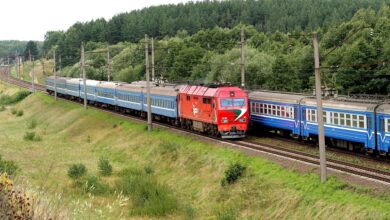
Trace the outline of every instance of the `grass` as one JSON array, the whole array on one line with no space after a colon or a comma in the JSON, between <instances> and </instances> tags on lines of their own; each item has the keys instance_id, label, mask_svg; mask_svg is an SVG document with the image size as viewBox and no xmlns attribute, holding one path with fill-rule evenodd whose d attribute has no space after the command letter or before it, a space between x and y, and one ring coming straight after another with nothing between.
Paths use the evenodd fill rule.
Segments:
<instances>
[{"instance_id":1,"label":"grass","mask_svg":"<svg viewBox=\"0 0 390 220\"><path fill-rule=\"evenodd\" d=\"M51 75L53 70L53 64L54 66L53 60L45 60L41 59L43 60L36 60L34 63L34 72L35 82L41 84L45 84L45 77ZM31 82L32 80L32 63L33 62L28 61L24 62L24 65L21 65L20 76L18 76L17 71L14 66L11 69L11 75L15 77L18 77L24 80ZM43 69L44 67L44 71L43 73Z\"/></svg>"},{"instance_id":2,"label":"grass","mask_svg":"<svg viewBox=\"0 0 390 220\"><path fill-rule=\"evenodd\" d=\"M199 141L189 137L177 135L161 129L156 129L151 133L146 133L144 125L126 121L121 118L91 109L84 111L79 105L61 101L54 102L53 98L37 93L16 104L15 108L24 110L24 117L15 117L7 110L0 113L0 153L4 159L15 161L20 169L19 176L28 181L30 187L45 189L46 196L61 195L61 204L70 219L119 219L123 218L202 219L325 219L390 219L390 193L379 196L372 190L345 184L332 177L325 184L321 184L318 175L310 173L302 174L287 170L264 159L247 156L239 152ZM88 170L89 186L102 184L102 193L93 193L75 188L71 179L67 175L68 168L75 163L84 163ZM247 168L233 185L220 186L230 165L238 163ZM22 140L21 135L30 131L25 124L34 119L37 124L33 131L42 135L41 142ZM111 176L97 176L99 171L97 161L102 157L107 158L115 171Z\"/></svg>"}]
</instances>

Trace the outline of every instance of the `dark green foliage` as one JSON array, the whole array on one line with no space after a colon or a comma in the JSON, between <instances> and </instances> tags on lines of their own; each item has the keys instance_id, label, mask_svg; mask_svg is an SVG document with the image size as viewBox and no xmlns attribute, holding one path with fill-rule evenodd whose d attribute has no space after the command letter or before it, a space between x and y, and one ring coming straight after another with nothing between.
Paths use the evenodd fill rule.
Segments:
<instances>
[{"instance_id":1,"label":"dark green foliage","mask_svg":"<svg viewBox=\"0 0 390 220\"><path fill-rule=\"evenodd\" d=\"M98 177L94 176L89 176L85 178L83 187L83 191L87 193L91 193L95 195L99 195L108 192L109 188L109 184L108 186L107 184L102 182Z\"/></svg>"},{"instance_id":2,"label":"dark green foliage","mask_svg":"<svg viewBox=\"0 0 390 220\"><path fill-rule=\"evenodd\" d=\"M41 137L34 132L26 132L24 136L23 137L24 140L29 141L41 141L42 139Z\"/></svg>"},{"instance_id":3,"label":"dark green foliage","mask_svg":"<svg viewBox=\"0 0 390 220\"><path fill-rule=\"evenodd\" d=\"M146 174L153 174L154 172L153 168L149 166L144 167L144 170Z\"/></svg>"},{"instance_id":4,"label":"dark green foliage","mask_svg":"<svg viewBox=\"0 0 390 220\"><path fill-rule=\"evenodd\" d=\"M104 176L108 176L112 174L113 169L112 166L108 160L109 159L104 158L100 158L99 161L98 166L100 174Z\"/></svg>"},{"instance_id":5,"label":"dark green foliage","mask_svg":"<svg viewBox=\"0 0 390 220\"><path fill-rule=\"evenodd\" d=\"M15 174L17 170L19 170L18 166L16 165L14 161L9 161L2 159L2 158L0 154L0 173L4 173L5 172L10 175L14 175Z\"/></svg>"},{"instance_id":6,"label":"dark green foliage","mask_svg":"<svg viewBox=\"0 0 390 220\"><path fill-rule=\"evenodd\" d=\"M19 110L16 112L16 116L19 117L23 116L24 112L23 110Z\"/></svg>"},{"instance_id":7,"label":"dark green foliage","mask_svg":"<svg viewBox=\"0 0 390 220\"><path fill-rule=\"evenodd\" d=\"M319 35L323 85L336 88L341 93L355 93L388 94L390 90L390 79L387 75L390 69L388 62L390 58L390 35L389 0L373 0L342 1L299 0L291 2L281 0L269 1L211 1L153 7L118 15L107 21L101 19L84 23L76 23L65 32L48 32L45 38L44 47L48 49L58 45L57 52L62 55L63 73L69 76L79 76L80 42L86 42L86 49L95 51L86 60L88 65L87 72L88 78L106 81L107 61L104 52L107 46L105 42L118 43L109 47L112 52L112 71L114 80L127 82L143 80L145 76L144 34L155 37L160 40L155 40L155 71L158 78L162 77L170 82L191 83L210 83L221 82L240 86L240 32L243 28L245 35L245 68L246 88L251 89L266 89L299 92L311 92L314 85L312 38L307 34L316 29ZM330 55L325 55L336 47Z\"/></svg>"},{"instance_id":8,"label":"dark green foliage","mask_svg":"<svg viewBox=\"0 0 390 220\"><path fill-rule=\"evenodd\" d=\"M224 186L227 184L232 184L236 182L243 174L243 173L245 170L247 168L239 163L235 163L235 164L230 165L226 171L225 170L225 175L221 182L221 185Z\"/></svg>"},{"instance_id":9,"label":"dark green foliage","mask_svg":"<svg viewBox=\"0 0 390 220\"><path fill-rule=\"evenodd\" d=\"M31 59L37 59L38 57L38 46L36 42L32 41L28 41L26 47L24 51L24 56L26 60L29 60L30 59L30 55L31 55Z\"/></svg>"},{"instance_id":10,"label":"dark green foliage","mask_svg":"<svg viewBox=\"0 0 390 220\"><path fill-rule=\"evenodd\" d=\"M87 172L87 169L85 165L81 163L77 164L72 164L68 170L68 176L73 179L75 180L79 179L84 176Z\"/></svg>"},{"instance_id":11,"label":"dark green foliage","mask_svg":"<svg viewBox=\"0 0 390 220\"><path fill-rule=\"evenodd\" d=\"M14 104L21 101L29 95L31 94L31 92L24 90L22 90L10 96L5 94L1 94L0 97L0 105L7 105Z\"/></svg>"},{"instance_id":12,"label":"dark green foliage","mask_svg":"<svg viewBox=\"0 0 390 220\"><path fill-rule=\"evenodd\" d=\"M131 197L133 203L133 207L131 207L130 214L133 215L162 216L164 216L174 212L178 209L178 203L176 199L173 195L170 189L165 185L158 182L155 177L150 174L148 174L142 170L133 168L131 169L126 169L120 172L119 178L116 182L115 187L116 191L122 192L126 195Z\"/></svg>"}]
</instances>

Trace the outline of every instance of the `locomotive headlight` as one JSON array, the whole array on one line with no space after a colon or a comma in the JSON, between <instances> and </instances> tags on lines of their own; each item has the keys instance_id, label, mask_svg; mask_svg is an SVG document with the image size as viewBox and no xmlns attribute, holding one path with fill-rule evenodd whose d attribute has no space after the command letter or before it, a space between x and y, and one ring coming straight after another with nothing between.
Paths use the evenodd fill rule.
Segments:
<instances>
[{"instance_id":1,"label":"locomotive headlight","mask_svg":"<svg viewBox=\"0 0 390 220\"><path fill-rule=\"evenodd\" d=\"M228 123L228 121L227 117L222 117L221 122L222 123Z\"/></svg>"},{"instance_id":2,"label":"locomotive headlight","mask_svg":"<svg viewBox=\"0 0 390 220\"><path fill-rule=\"evenodd\" d=\"M246 122L246 117L242 117L244 118L239 119L239 122Z\"/></svg>"}]
</instances>

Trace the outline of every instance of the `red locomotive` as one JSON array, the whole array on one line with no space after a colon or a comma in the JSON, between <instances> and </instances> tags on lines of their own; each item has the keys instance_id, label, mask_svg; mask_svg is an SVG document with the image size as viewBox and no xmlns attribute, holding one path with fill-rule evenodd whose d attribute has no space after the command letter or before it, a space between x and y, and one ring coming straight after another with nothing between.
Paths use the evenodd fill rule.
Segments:
<instances>
[{"instance_id":1,"label":"red locomotive","mask_svg":"<svg viewBox=\"0 0 390 220\"><path fill-rule=\"evenodd\" d=\"M179 92L178 99L178 108L181 127L207 133L213 135L217 135L218 133L224 138L244 138L247 127L249 114L248 113L248 96L242 89L232 86L211 87L199 86L192 86L188 85L182 87Z\"/></svg>"}]
</instances>

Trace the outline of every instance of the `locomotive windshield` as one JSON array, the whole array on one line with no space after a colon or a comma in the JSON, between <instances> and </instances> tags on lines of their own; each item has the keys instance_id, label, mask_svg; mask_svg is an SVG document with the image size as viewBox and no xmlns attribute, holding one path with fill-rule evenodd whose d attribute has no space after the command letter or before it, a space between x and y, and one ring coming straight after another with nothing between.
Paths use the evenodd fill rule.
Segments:
<instances>
[{"instance_id":1,"label":"locomotive windshield","mask_svg":"<svg viewBox=\"0 0 390 220\"><path fill-rule=\"evenodd\" d=\"M220 102L221 107L240 107L245 106L245 99L243 98L224 98L226 99L221 99Z\"/></svg>"}]
</instances>

